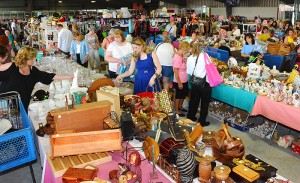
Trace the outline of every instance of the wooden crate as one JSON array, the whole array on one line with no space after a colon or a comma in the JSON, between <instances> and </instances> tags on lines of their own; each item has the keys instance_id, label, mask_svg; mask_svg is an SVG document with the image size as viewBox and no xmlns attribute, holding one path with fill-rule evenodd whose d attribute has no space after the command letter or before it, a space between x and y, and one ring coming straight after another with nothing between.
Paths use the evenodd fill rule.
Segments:
<instances>
[{"instance_id":1,"label":"wooden crate","mask_svg":"<svg viewBox=\"0 0 300 183\"><path fill-rule=\"evenodd\" d=\"M54 118L55 128L55 134L61 133L59 132L61 131L72 130L78 132L85 132L92 131L103 130L103 120L111 111L111 107L112 103L108 101L102 101L100 102L96 102L84 104L77 105L76 104L75 109L70 110L66 110L66 108L60 108L49 111Z\"/></svg>"},{"instance_id":2,"label":"wooden crate","mask_svg":"<svg viewBox=\"0 0 300 183\"><path fill-rule=\"evenodd\" d=\"M113 105L111 107L111 111L115 111L119 119L120 119L121 115L120 102L120 97L117 95L115 95L111 93L101 90L97 90L96 93L97 101L103 101L107 100L111 102L112 102Z\"/></svg>"},{"instance_id":3,"label":"wooden crate","mask_svg":"<svg viewBox=\"0 0 300 183\"><path fill-rule=\"evenodd\" d=\"M59 134L51 135L50 141L51 147L51 156L53 157L73 155L90 153L110 151L118 150L122 150L121 144L122 138L121 129L112 129L110 130L93 131L87 132L75 133Z\"/></svg>"},{"instance_id":4,"label":"wooden crate","mask_svg":"<svg viewBox=\"0 0 300 183\"><path fill-rule=\"evenodd\" d=\"M53 158L51 157L51 153L47 153L48 163L49 161L50 166L55 177L61 177L69 167L78 168L82 168L86 166L87 165L92 165L96 166L104 163L112 161L112 157L106 152L101 152L103 153L95 153L79 155L74 155L70 156Z\"/></svg>"}]
</instances>

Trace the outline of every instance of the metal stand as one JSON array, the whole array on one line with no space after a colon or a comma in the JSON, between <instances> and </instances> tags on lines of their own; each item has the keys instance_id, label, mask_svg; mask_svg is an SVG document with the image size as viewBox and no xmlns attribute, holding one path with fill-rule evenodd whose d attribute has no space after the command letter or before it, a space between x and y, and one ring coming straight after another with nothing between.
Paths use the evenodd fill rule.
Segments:
<instances>
[{"instance_id":1,"label":"metal stand","mask_svg":"<svg viewBox=\"0 0 300 183\"><path fill-rule=\"evenodd\" d=\"M273 135L277 127L278 123L277 121L274 128L275 129L273 129L270 137L269 144L271 144Z\"/></svg>"},{"instance_id":2,"label":"metal stand","mask_svg":"<svg viewBox=\"0 0 300 183\"><path fill-rule=\"evenodd\" d=\"M32 179L32 182L35 183L36 183L36 182L33 170L32 166L32 162L30 162L28 166L29 166Z\"/></svg>"}]
</instances>

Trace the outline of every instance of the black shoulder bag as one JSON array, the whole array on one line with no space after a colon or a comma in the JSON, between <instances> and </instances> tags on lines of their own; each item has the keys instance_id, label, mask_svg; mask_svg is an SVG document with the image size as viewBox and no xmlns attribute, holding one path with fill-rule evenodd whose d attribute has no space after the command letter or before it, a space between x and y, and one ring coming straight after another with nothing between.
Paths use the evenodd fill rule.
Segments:
<instances>
[{"instance_id":1,"label":"black shoulder bag","mask_svg":"<svg viewBox=\"0 0 300 183\"><path fill-rule=\"evenodd\" d=\"M192 86L195 86L199 88L204 88L206 81L206 75L204 78L196 77L194 74L194 72L196 68L198 60L200 54L199 54L196 59L194 70L191 77L191 82Z\"/></svg>"}]
</instances>

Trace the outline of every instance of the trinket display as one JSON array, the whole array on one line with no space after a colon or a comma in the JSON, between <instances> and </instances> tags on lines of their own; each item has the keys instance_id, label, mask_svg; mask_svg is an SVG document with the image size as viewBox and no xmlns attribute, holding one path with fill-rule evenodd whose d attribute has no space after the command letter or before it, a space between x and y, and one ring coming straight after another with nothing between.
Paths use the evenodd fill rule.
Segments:
<instances>
[{"instance_id":1,"label":"trinket display","mask_svg":"<svg viewBox=\"0 0 300 183\"><path fill-rule=\"evenodd\" d=\"M274 129L275 125L274 123L267 120L265 120L264 123L255 127L250 128L249 131L249 132L258 136L262 138L265 138L270 139L272 134L272 130Z\"/></svg>"},{"instance_id":2,"label":"trinket display","mask_svg":"<svg viewBox=\"0 0 300 183\"><path fill-rule=\"evenodd\" d=\"M300 138L296 139L292 141L292 146L291 147L292 151L300 155Z\"/></svg>"},{"instance_id":3,"label":"trinket display","mask_svg":"<svg viewBox=\"0 0 300 183\"><path fill-rule=\"evenodd\" d=\"M291 146L292 142L295 138L291 135L287 135L280 137L278 141L277 142L278 145L282 147L287 148L290 146Z\"/></svg>"}]
</instances>

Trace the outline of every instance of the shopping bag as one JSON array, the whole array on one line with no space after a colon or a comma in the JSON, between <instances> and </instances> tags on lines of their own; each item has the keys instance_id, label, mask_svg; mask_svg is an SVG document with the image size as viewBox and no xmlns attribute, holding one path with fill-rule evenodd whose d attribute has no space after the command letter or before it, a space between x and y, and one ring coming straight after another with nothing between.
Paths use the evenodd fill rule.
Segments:
<instances>
[{"instance_id":1,"label":"shopping bag","mask_svg":"<svg viewBox=\"0 0 300 183\"><path fill-rule=\"evenodd\" d=\"M213 62L212 63L208 55L204 51L203 56L204 54L205 67L206 71L206 75L208 79L210 86L213 87L220 85L223 81L223 80L218 71L216 67Z\"/></svg>"},{"instance_id":2,"label":"shopping bag","mask_svg":"<svg viewBox=\"0 0 300 183\"><path fill-rule=\"evenodd\" d=\"M155 101L158 101L159 103L159 110L167 114L171 113L172 111L172 107L170 97L168 91L165 89L164 89L160 92L156 92L154 95Z\"/></svg>"},{"instance_id":3,"label":"shopping bag","mask_svg":"<svg viewBox=\"0 0 300 183\"><path fill-rule=\"evenodd\" d=\"M137 93L136 95L140 96L142 98L154 98L154 91L148 91L148 87L153 87L151 86L147 86L146 91L144 92Z\"/></svg>"},{"instance_id":4,"label":"shopping bag","mask_svg":"<svg viewBox=\"0 0 300 183\"><path fill-rule=\"evenodd\" d=\"M157 109L155 109L163 112L167 114L171 113L172 111L172 106L170 97L168 91L165 89L161 90L161 86L159 81L156 77L156 83L154 85L154 91L155 91L154 95L153 106L154 104Z\"/></svg>"}]
</instances>

